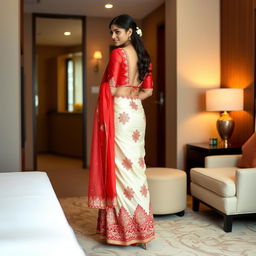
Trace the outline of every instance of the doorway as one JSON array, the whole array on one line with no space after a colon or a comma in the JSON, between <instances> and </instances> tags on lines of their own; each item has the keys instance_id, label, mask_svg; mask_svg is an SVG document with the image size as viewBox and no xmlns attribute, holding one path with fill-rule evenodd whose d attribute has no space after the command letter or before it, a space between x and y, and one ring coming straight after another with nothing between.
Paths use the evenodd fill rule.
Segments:
<instances>
[{"instance_id":1,"label":"doorway","mask_svg":"<svg viewBox=\"0 0 256 256\"><path fill-rule=\"evenodd\" d=\"M56 157L64 157L80 161L83 168L87 168L86 155L86 128L85 61L85 16L58 15L40 14L34 14L33 19L33 120L34 150L34 169L38 170L38 164L39 156L44 155L53 155Z\"/></svg>"}]
</instances>

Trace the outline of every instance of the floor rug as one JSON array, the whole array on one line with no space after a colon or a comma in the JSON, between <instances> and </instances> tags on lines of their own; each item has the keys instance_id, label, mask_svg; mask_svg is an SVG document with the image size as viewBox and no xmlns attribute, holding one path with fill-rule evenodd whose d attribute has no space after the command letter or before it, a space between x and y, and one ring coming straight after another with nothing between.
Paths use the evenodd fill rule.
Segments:
<instances>
[{"instance_id":1,"label":"floor rug","mask_svg":"<svg viewBox=\"0 0 256 256\"><path fill-rule=\"evenodd\" d=\"M155 216L155 228L156 238L148 246L147 250L137 246L135 247L130 246L126 247L106 245L103 240L98 237L95 232L97 216L97 210L87 208L87 197L72 197L59 199L67 218L75 233L80 244L89 256L103 255L110 256L118 255L125 256L138 256L142 255L153 256L229 256L256 256L256 218L239 218L234 220L233 225L233 229L231 233L225 233L222 228L223 224L223 220L221 216L210 209L204 209L194 213L190 207L187 208L184 216L180 217L175 215Z\"/></svg>"}]
</instances>

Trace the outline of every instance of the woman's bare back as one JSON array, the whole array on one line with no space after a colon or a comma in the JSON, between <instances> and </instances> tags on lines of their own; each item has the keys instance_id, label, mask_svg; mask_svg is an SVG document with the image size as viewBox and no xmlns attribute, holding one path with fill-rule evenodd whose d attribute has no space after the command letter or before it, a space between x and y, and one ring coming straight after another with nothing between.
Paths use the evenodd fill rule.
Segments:
<instances>
[{"instance_id":1,"label":"woman's bare back","mask_svg":"<svg viewBox=\"0 0 256 256\"><path fill-rule=\"evenodd\" d=\"M139 80L139 75L138 68L137 64L138 60L137 54L133 46L130 45L123 48L125 52L127 58L128 74L128 86L121 86L117 88L115 93L116 95L127 96L138 96L139 92L139 87L141 83Z\"/></svg>"}]
</instances>

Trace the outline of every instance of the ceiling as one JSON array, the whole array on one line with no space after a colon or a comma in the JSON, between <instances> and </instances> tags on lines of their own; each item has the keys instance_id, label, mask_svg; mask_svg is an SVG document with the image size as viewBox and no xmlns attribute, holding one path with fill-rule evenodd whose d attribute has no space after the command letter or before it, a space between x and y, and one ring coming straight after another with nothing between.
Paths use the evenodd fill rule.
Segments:
<instances>
[{"instance_id":1,"label":"ceiling","mask_svg":"<svg viewBox=\"0 0 256 256\"><path fill-rule=\"evenodd\" d=\"M121 14L126 13L130 15L136 19L141 19L149 14L158 7L166 1L164 0L24 0L24 11L27 13L40 13L63 14L71 14L91 16L98 17L114 17ZM115 6L111 9L107 9L103 6L107 3L111 3Z\"/></svg>"},{"instance_id":2,"label":"ceiling","mask_svg":"<svg viewBox=\"0 0 256 256\"><path fill-rule=\"evenodd\" d=\"M36 44L44 45L63 46L74 46L82 44L82 23L81 19L70 19L50 18L46 18L36 17ZM72 32L70 36L63 36L66 31Z\"/></svg>"},{"instance_id":3,"label":"ceiling","mask_svg":"<svg viewBox=\"0 0 256 256\"><path fill-rule=\"evenodd\" d=\"M141 19L149 14L162 4L163 4L165 0L24 0L24 9L25 13L67 14L74 15L81 15L99 17L114 17L123 13L127 13L136 19ZM82 43L82 31L81 20L77 19L72 19L38 18L37 16L36 23L36 43L43 45L67 46L78 45ZM113 9L105 9L104 5L107 3L111 3L114 5ZM66 31L71 31L72 35L67 37L62 34Z\"/></svg>"}]
</instances>

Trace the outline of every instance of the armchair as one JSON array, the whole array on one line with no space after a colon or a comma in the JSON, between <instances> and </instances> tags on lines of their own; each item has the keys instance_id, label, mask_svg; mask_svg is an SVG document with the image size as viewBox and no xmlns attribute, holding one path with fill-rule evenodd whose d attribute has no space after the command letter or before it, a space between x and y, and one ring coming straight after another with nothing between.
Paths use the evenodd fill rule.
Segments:
<instances>
[{"instance_id":1,"label":"armchair","mask_svg":"<svg viewBox=\"0 0 256 256\"><path fill-rule=\"evenodd\" d=\"M212 208L224 216L224 232L232 232L232 226L233 218L240 215L255 214L256 212L256 202L255 198L256 194L256 168L243 168L243 169L236 167L241 155L220 155L216 156L207 156L205 159L205 168L191 168L191 192L193 203L193 210L198 212L200 202L203 203Z\"/></svg>"}]
</instances>

